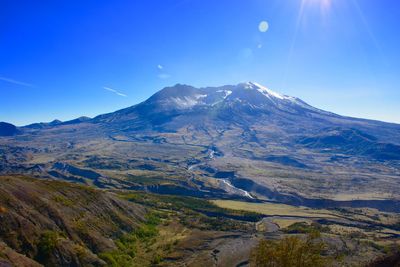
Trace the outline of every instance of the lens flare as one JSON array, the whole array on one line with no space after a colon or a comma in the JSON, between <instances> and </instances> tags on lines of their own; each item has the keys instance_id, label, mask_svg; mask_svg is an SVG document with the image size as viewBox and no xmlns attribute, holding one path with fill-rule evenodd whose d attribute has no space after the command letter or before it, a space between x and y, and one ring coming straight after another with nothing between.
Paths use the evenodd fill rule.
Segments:
<instances>
[{"instance_id":1,"label":"lens flare","mask_svg":"<svg viewBox=\"0 0 400 267\"><path fill-rule=\"evenodd\" d=\"M269 28L269 25L267 21L261 21L259 24L259 31L262 32L267 32Z\"/></svg>"},{"instance_id":2,"label":"lens flare","mask_svg":"<svg viewBox=\"0 0 400 267\"><path fill-rule=\"evenodd\" d=\"M309 5L319 5L320 8L322 12L325 12L330 9L332 2L332 0L302 0L302 6Z\"/></svg>"}]
</instances>

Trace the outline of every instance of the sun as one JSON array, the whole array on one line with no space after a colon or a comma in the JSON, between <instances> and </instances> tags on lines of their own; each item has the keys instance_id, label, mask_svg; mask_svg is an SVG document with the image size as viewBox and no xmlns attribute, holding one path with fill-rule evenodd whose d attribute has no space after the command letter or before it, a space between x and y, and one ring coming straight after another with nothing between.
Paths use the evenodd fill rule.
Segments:
<instances>
[{"instance_id":1,"label":"sun","mask_svg":"<svg viewBox=\"0 0 400 267\"><path fill-rule=\"evenodd\" d=\"M327 10L331 7L332 1L333 0L302 0L302 7L306 6L307 5L319 5L321 9L322 10L326 11Z\"/></svg>"}]
</instances>

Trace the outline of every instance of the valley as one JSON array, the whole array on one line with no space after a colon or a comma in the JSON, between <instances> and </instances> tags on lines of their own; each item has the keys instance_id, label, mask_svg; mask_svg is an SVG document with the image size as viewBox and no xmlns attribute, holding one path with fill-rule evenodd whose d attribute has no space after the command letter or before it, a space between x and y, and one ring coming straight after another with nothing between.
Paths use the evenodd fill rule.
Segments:
<instances>
[{"instance_id":1,"label":"valley","mask_svg":"<svg viewBox=\"0 0 400 267\"><path fill-rule=\"evenodd\" d=\"M256 83L249 82L236 85L200 88L178 84L161 90L142 103L111 113L91 118L81 118L64 122L38 123L15 128L7 124L0 124L0 172L4 196L1 204L6 212L0 214L9 221L23 218L24 222L31 220L19 212L19 205L34 213L42 223L28 227L35 234L22 245L15 241L29 234L5 224L1 239L6 262L20 261L32 264L30 260L46 265L76 262L79 267L89 261L95 266L136 266L246 266L250 263L252 250L261 240L280 240L286 237L304 237L316 231L327 245L324 255L339 266L365 265L377 257L386 255L399 244L400 232L400 125L369 120L345 117L315 108L297 98L276 93ZM92 195L97 196L106 201L104 214L114 214L109 222L97 213L91 213L88 207L103 214L92 200L86 198ZM38 246L41 239L60 240L47 257L41 258ZM82 225L89 233L80 232L76 225L79 220L77 213L91 218ZM58 215L49 221L39 216L43 205L46 212ZM81 259L75 249L77 245L85 256ZM105 241L106 247L95 247ZM28 192L25 197L18 189Z\"/></svg>"},{"instance_id":2,"label":"valley","mask_svg":"<svg viewBox=\"0 0 400 267\"><path fill-rule=\"evenodd\" d=\"M399 242L400 232L400 214L383 212L372 209L326 209L322 210L271 203L255 203L227 200L206 200L192 197L154 194L142 191L120 190L102 190L63 182L18 176L2 176L1 180L0 217L2 248L0 256L0 263L21 266L61 265L110 266L244 266L249 263L252 249L261 239L275 240L290 236L304 236L313 231L320 231L320 239L327 244L324 254L342 266L361 266L384 254Z\"/></svg>"}]
</instances>

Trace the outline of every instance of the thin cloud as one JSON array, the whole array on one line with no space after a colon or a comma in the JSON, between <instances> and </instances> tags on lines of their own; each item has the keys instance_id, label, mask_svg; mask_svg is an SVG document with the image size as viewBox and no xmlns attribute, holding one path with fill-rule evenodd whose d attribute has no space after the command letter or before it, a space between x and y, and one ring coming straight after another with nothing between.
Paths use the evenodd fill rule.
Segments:
<instances>
[{"instance_id":1,"label":"thin cloud","mask_svg":"<svg viewBox=\"0 0 400 267\"><path fill-rule=\"evenodd\" d=\"M164 70L164 66L160 64L157 65L158 73L157 77L160 79L167 79L171 77L171 75L165 72L167 71Z\"/></svg>"},{"instance_id":2,"label":"thin cloud","mask_svg":"<svg viewBox=\"0 0 400 267\"><path fill-rule=\"evenodd\" d=\"M157 76L161 79L167 79L171 77L171 75L164 73L162 73Z\"/></svg>"},{"instance_id":3,"label":"thin cloud","mask_svg":"<svg viewBox=\"0 0 400 267\"><path fill-rule=\"evenodd\" d=\"M115 94L123 97L127 97L127 95L120 92L116 90L109 87L103 87L103 89L104 89L111 92L115 93Z\"/></svg>"},{"instance_id":4,"label":"thin cloud","mask_svg":"<svg viewBox=\"0 0 400 267\"><path fill-rule=\"evenodd\" d=\"M5 82L10 83L17 85L19 85L27 87L34 87L34 85L20 81L4 77L0 76L0 80Z\"/></svg>"}]
</instances>

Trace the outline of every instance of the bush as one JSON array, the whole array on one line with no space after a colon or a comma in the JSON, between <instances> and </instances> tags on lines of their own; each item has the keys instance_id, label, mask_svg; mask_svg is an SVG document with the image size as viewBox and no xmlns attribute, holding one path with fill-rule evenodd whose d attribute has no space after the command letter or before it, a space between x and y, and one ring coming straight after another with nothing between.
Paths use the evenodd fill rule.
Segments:
<instances>
[{"instance_id":1,"label":"bush","mask_svg":"<svg viewBox=\"0 0 400 267\"><path fill-rule=\"evenodd\" d=\"M329 232L329 227L325 226L322 226L321 224L314 222L310 224L303 222L297 222L289 226L285 229L283 230L287 233L293 234L300 233L309 233L317 231L320 232Z\"/></svg>"},{"instance_id":2,"label":"bush","mask_svg":"<svg viewBox=\"0 0 400 267\"><path fill-rule=\"evenodd\" d=\"M298 237L287 237L279 241L261 240L257 246L256 246L251 255L250 262L251 266L262 267L324 267L329 265L329 261L321 255L322 252L325 247L324 243L317 241L315 236L311 235L304 240Z\"/></svg>"},{"instance_id":3,"label":"bush","mask_svg":"<svg viewBox=\"0 0 400 267\"><path fill-rule=\"evenodd\" d=\"M178 211L191 212L196 212L201 213L209 217L222 217L229 218L246 221L256 222L262 219L263 215L253 212L225 209L217 206L209 201L202 199L191 197L184 196L162 195L136 192L134 193L124 194L120 194L121 198L148 206L160 209L165 209Z\"/></svg>"},{"instance_id":4,"label":"bush","mask_svg":"<svg viewBox=\"0 0 400 267\"><path fill-rule=\"evenodd\" d=\"M157 226L159 225L161 221L159 217L156 213L151 213L146 216L146 221L131 233L123 235L122 237L115 241L118 249L102 253L98 256L107 263L107 266L119 267L120 266L135 266L135 258L137 251L137 246L141 244L145 246L157 236L158 234ZM162 257L155 256L153 261L161 261Z\"/></svg>"},{"instance_id":5,"label":"bush","mask_svg":"<svg viewBox=\"0 0 400 267\"><path fill-rule=\"evenodd\" d=\"M366 267L373 267L392 266L400 266L400 248L392 248L392 251L387 255L378 257L366 265Z\"/></svg>"},{"instance_id":6,"label":"bush","mask_svg":"<svg viewBox=\"0 0 400 267\"><path fill-rule=\"evenodd\" d=\"M163 259L161 255L157 254L156 254L151 261L152 266L153 265L156 265L162 262Z\"/></svg>"},{"instance_id":7,"label":"bush","mask_svg":"<svg viewBox=\"0 0 400 267\"><path fill-rule=\"evenodd\" d=\"M53 252L57 246L59 238L59 234L57 232L53 231L44 231L40 237L38 245L38 251L36 257L36 258L39 262L43 262L47 260Z\"/></svg>"},{"instance_id":8,"label":"bush","mask_svg":"<svg viewBox=\"0 0 400 267\"><path fill-rule=\"evenodd\" d=\"M115 251L110 251L112 252L106 252L99 254L100 258L107 262L107 266L117 267L126 266L134 266L134 259L128 255Z\"/></svg>"}]
</instances>

